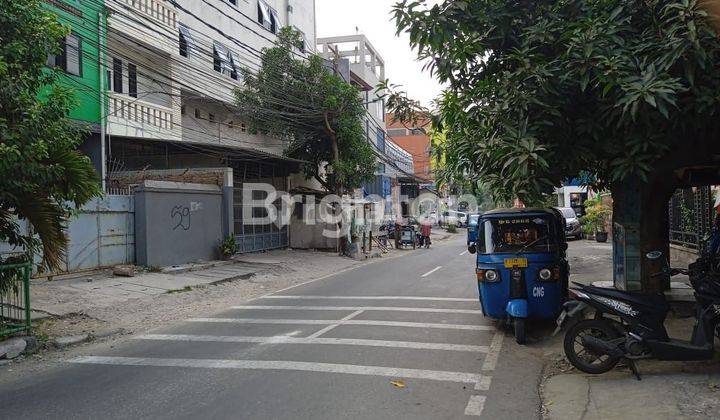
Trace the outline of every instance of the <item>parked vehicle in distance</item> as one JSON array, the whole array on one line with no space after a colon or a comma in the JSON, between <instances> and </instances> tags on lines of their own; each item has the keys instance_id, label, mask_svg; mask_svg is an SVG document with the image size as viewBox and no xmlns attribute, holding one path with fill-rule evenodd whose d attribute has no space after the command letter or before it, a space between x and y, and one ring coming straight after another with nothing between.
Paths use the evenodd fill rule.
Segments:
<instances>
[{"instance_id":1,"label":"parked vehicle in distance","mask_svg":"<svg viewBox=\"0 0 720 420\"><path fill-rule=\"evenodd\" d=\"M478 221L481 214L468 214L466 219L467 233L467 244L469 252L474 254L476 251L475 245L477 241L478 233Z\"/></svg>"},{"instance_id":2,"label":"parked vehicle in distance","mask_svg":"<svg viewBox=\"0 0 720 420\"><path fill-rule=\"evenodd\" d=\"M520 344L525 343L527 318L551 319L557 316L567 295L569 268L566 255L567 245L563 229L564 223L562 214L556 209L525 208L521 209L499 209L486 212L479 216L478 225L476 274L482 311L485 316L500 320L507 320L514 328L516 341Z\"/></svg>"},{"instance_id":3,"label":"parked vehicle in distance","mask_svg":"<svg viewBox=\"0 0 720 420\"><path fill-rule=\"evenodd\" d=\"M574 209L567 207L560 207L556 210L560 211L565 219L565 233L566 237L572 237L576 239L582 239L584 235L582 228L582 226Z\"/></svg>"},{"instance_id":4,"label":"parked vehicle in distance","mask_svg":"<svg viewBox=\"0 0 720 420\"><path fill-rule=\"evenodd\" d=\"M438 224L441 226L454 225L458 227L462 227L466 225L467 213L453 210L447 210L442 212Z\"/></svg>"}]
</instances>

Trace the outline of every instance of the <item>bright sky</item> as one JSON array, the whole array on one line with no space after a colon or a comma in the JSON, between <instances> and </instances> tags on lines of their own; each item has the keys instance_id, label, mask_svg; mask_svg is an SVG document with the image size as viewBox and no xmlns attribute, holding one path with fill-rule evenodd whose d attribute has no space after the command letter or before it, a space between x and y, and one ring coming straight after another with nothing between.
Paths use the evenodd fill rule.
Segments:
<instances>
[{"instance_id":1,"label":"bright sky","mask_svg":"<svg viewBox=\"0 0 720 420\"><path fill-rule=\"evenodd\" d=\"M378 51L385 61L385 76L394 84L402 85L410 98L418 100L424 105L429 106L431 101L440 93L442 86L427 72L423 72L421 63L416 60L416 53L410 49L408 35L404 33L397 37L395 35L396 29L390 15L391 8L395 1L391 0L316 0L317 38L355 34L357 29L367 37L370 42Z\"/></svg>"}]
</instances>

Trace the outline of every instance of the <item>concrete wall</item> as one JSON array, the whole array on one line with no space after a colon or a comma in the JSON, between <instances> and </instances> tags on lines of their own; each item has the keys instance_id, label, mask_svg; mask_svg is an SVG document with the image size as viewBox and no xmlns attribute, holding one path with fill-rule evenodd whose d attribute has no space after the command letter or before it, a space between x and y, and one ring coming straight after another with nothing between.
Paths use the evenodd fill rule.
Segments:
<instances>
[{"instance_id":1,"label":"concrete wall","mask_svg":"<svg viewBox=\"0 0 720 420\"><path fill-rule=\"evenodd\" d=\"M186 263L199 260L212 260L218 257L217 247L223 236L223 197L219 187L210 185L177 183L164 181L144 181L143 185L136 190L136 210L137 264L148 266L166 266Z\"/></svg>"},{"instance_id":2,"label":"concrete wall","mask_svg":"<svg viewBox=\"0 0 720 420\"><path fill-rule=\"evenodd\" d=\"M673 267L687 267L691 263L695 261L698 257L697 251L693 249L674 244L670 244L670 265Z\"/></svg>"}]
</instances>

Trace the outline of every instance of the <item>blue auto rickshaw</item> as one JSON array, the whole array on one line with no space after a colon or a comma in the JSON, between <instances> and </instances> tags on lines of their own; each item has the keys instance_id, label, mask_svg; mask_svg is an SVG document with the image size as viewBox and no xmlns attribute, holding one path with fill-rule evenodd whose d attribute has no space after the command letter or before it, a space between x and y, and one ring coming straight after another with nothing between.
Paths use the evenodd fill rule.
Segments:
<instances>
[{"instance_id":1,"label":"blue auto rickshaw","mask_svg":"<svg viewBox=\"0 0 720 420\"><path fill-rule=\"evenodd\" d=\"M482 310L484 315L495 319L506 320L513 326L517 343L524 344L526 335L525 330L527 318L555 319L567 295L569 268L566 256L565 223L562 214L554 209L524 208L520 209L499 209L483 213L478 219L478 236L475 247L477 254L476 272Z\"/></svg>"},{"instance_id":2,"label":"blue auto rickshaw","mask_svg":"<svg viewBox=\"0 0 720 420\"><path fill-rule=\"evenodd\" d=\"M477 240L478 228L478 221L481 214L475 214L471 213L467 215L466 223L467 229L467 242L468 250L474 253L474 247Z\"/></svg>"}]
</instances>

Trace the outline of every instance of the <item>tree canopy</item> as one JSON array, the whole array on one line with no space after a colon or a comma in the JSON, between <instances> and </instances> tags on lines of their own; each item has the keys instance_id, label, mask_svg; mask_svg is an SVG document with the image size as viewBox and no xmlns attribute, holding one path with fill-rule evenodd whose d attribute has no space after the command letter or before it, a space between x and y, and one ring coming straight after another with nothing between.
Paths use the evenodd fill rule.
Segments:
<instances>
[{"instance_id":1,"label":"tree canopy","mask_svg":"<svg viewBox=\"0 0 720 420\"><path fill-rule=\"evenodd\" d=\"M97 176L90 160L77 151L85 129L68 118L69 109L74 105L72 92L60 82L60 71L44 67L49 53L57 53L68 29L58 23L54 15L46 11L39 0L12 1L0 0L0 179L0 240L33 253L42 252L42 268L59 268L68 242L65 233L67 220L73 205L79 206L100 193ZM36 237L19 226L19 220L28 220Z\"/></svg>"},{"instance_id":2,"label":"tree canopy","mask_svg":"<svg viewBox=\"0 0 720 420\"><path fill-rule=\"evenodd\" d=\"M333 65L317 55L311 54L306 59L298 57L301 40L300 34L290 28L282 28L277 45L263 50L260 69L255 73L247 68L242 71L244 86L236 91L237 103L239 117L248 124L249 130L287 140L286 155L306 162L303 166L305 175L318 181L329 191L340 194L372 178L376 168L375 158L371 146L366 139L363 122L366 113L359 90L327 68Z\"/></svg>"},{"instance_id":3,"label":"tree canopy","mask_svg":"<svg viewBox=\"0 0 720 420\"><path fill-rule=\"evenodd\" d=\"M457 174L472 174L502 200L516 196L531 201L540 201L543 192L584 171L594 174L600 186L610 187L630 177L645 180L665 160L691 162L706 151L687 142L716 143L720 125L720 42L696 0L558 0L552 1L446 0L429 8L425 1L401 1L394 6L393 13L399 31L408 31L411 43L439 80L449 85L440 101L440 114L447 140L444 148L446 169ZM396 100L396 106L406 110L413 105Z\"/></svg>"}]
</instances>

